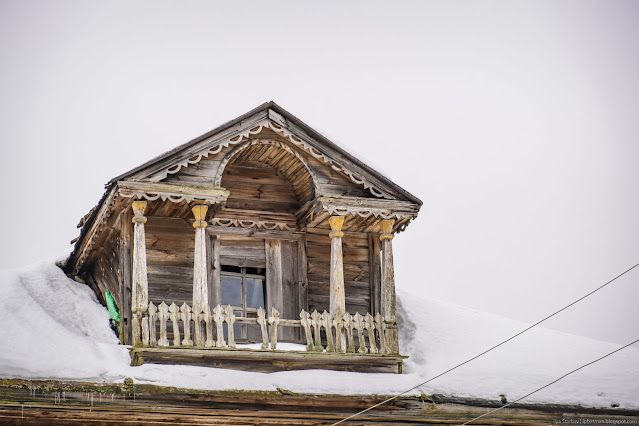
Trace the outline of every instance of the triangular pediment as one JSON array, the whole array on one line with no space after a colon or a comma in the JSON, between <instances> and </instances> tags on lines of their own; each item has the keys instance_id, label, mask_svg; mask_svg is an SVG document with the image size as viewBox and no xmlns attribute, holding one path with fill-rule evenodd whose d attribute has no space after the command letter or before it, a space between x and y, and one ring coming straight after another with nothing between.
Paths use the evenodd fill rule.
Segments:
<instances>
[{"instance_id":1,"label":"triangular pediment","mask_svg":"<svg viewBox=\"0 0 639 426\"><path fill-rule=\"evenodd\" d=\"M157 182L170 181L172 177L190 173L206 173L195 171L207 162L227 162L231 153L248 144L271 140L306 164L312 175L312 165L321 164L333 173L337 173L352 185L362 188L368 197L384 199L399 199L421 205L421 201L388 179L321 135L273 102L269 102L235 119L124 174L113 179L110 183L120 180L129 179ZM216 170L209 170L209 184L219 186L222 169L217 166ZM278 135L268 139L263 135Z\"/></svg>"}]
</instances>

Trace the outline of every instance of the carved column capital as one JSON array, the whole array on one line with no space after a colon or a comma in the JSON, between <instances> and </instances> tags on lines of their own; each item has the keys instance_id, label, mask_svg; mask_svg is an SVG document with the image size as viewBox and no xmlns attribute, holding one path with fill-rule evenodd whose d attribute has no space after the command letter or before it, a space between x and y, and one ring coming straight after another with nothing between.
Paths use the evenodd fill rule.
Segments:
<instances>
[{"instance_id":1,"label":"carved column capital","mask_svg":"<svg viewBox=\"0 0 639 426\"><path fill-rule=\"evenodd\" d=\"M388 240L392 240L394 237L392 231L394 224L395 220L384 220L380 221L380 229L381 227L380 239L381 241Z\"/></svg>"},{"instance_id":2,"label":"carved column capital","mask_svg":"<svg viewBox=\"0 0 639 426\"><path fill-rule=\"evenodd\" d=\"M328 220L330 226L332 231L329 233L329 237L332 238L339 237L337 238L341 238L345 235L344 234L341 230L344 222L344 217L342 216L331 216Z\"/></svg>"},{"instance_id":3,"label":"carved column capital","mask_svg":"<svg viewBox=\"0 0 639 426\"><path fill-rule=\"evenodd\" d=\"M144 215L144 212L147 206L147 202L145 201L134 201L132 204L132 208L134 213L134 217L132 218L132 222L135 223L146 223L147 219Z\"/></svg>"},{"instance_id":4,"label":"carved column capital","mask_svg":"<svg viewBox=\"0 0 639 426\"><path fill-rule=\"evenodd\" d=\"M192 208L192 212L195 218L195 222L193 224L193 228L207 228L207 223L205 219L206 214L208 209L208 205L197 205Z\"/></svg>"}]
</instances>

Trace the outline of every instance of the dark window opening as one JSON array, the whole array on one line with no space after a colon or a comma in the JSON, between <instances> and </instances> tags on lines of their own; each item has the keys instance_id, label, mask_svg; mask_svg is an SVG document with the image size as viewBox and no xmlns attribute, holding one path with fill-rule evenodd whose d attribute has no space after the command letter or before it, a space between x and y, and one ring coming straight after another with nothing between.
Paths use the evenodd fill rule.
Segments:
<instances>
[{"instance_id":1,"label":"dark window opening","mask_svg":"<svg viewBox=\"0 0 639 426\"><path fill-rule=\"evenodd\" d=\"M257 318L257 309L265 307L265 268L242 267L229 265L222 265L221 274L222 306L231 305L234 311L235 316L239 316L253 318ZM259 329L255 326L251 326L243 324L234 324L234 335L236 339L257 342L261 340L259 333ZM225 323L225 336L227 333Z\"/></svg>"}]
</instances>

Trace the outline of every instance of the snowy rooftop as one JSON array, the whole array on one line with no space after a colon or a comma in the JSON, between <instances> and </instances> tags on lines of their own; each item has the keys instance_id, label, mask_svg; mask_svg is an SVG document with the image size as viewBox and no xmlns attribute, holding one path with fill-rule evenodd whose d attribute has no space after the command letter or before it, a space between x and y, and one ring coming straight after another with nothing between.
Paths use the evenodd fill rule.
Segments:
<instances>
[{"instance_id":1,"label":"snowy rooftop","mask_svg":"<svg viewBox=\"0 0 639 426\"><path fill-rule=\"evenodd\" d=\"M109 327L107 310L99 304L90 289L69 279L53 264L44 263L23 271L7 271L0 273L0 322L5 326L0 361L0 378L57 379L114 383L129 377L140 383L210 390L242 389L247 390L275 390L281 388L302 393L372 394L397 394L442 372L526 328L528 324L399 291L398 302L401 352L409 356L402 375L356 373L314 370L271 373L256 373L201 367L146 364L131 368L127 347L118 344L118 340ZM497 400L502 393L512 401L572 370L619 347L615 344L598 341L538 327L482 357L415 390L412 394L440 394ZM639 408L639 349L627 348L562 380L525 400L525 402L573 404L595 407L609 407L616 403L621 408ZM288 349L299 349L295 344Z\"/></svg>"}]
</instances>

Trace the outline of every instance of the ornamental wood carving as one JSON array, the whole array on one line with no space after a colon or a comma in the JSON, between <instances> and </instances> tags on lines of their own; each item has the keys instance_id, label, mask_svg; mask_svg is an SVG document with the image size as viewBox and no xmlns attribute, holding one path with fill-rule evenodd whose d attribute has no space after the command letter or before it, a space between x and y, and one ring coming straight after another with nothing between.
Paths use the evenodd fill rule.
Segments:
<instances>
[{"instance_id":1,"label":"ornamental wood carving","mask_svg":"<svg viewBox=\"0 0 639 426\"><path fill-rule=\"evenodd\" d=\"M166 347L171 346L167 337L167 321L173 321L173 346L193 346L190 333L191 323L203 322L205 329L201 334L206 335L205 347L235 348L234 323L255 325L260 327L263 341L262 350L276 350L278 341L278 327L295 327L302 330L307 344L306 350L314 352L374 354L378 353L378 347L382 347L381 354L396 354L396 348L388 343L390 329L385 318L378 313L374 318L369 312L364 316L358 313L354 315L347 313L335 315L325 311L321 314L316 310L309 314L304 309L299 313L300 320L282 319L276 309L272 308L271 315L267 317L264 308L258 308L257 318L235 317L233 307L217 305L212 311L207 304L202 308L202 312L197 316L185 302L180 308L174 303L169 306L163 301L157 306L150 302L140 321L142 325L142 342L144 346L155 346ZM150 335L155 335L157 323L159 322L160 337L157 341ZM342 344L339 338L340 334L346 335L347 344ZM227 323L227 340L224 339L223 326ZM322 330L326 340L326 346L322 346ZM212 338L215 331L217 342Z\"/></svg>"},{"instance_id":2,"label":"ornamental wood carving","mask_svg":"<svg viewBox=\"0 0 639 426\"><path fill-rule=\"evenodd\" d=\"M215 146L203 149L192 156L177 163L165 168L154 174L155 178L159 180L165 179L168 175L178 173L182 168L199 163L204 158L217 155L224 149L233 145L237 145L251 138L251 136L256 135L266 128L272 130L289 141L294 145L302 149L316 159L329 166L334 170L343 174L356 184L361 185L373 195L380 198L390 197L386 192L377 187L363 176L352 171L337 159L330 156L318 150L308 142L293 133L284 127L267 118L261 121L252 127L239 132L234 136L215 143Z\"/></svg>"}]
</instances>

